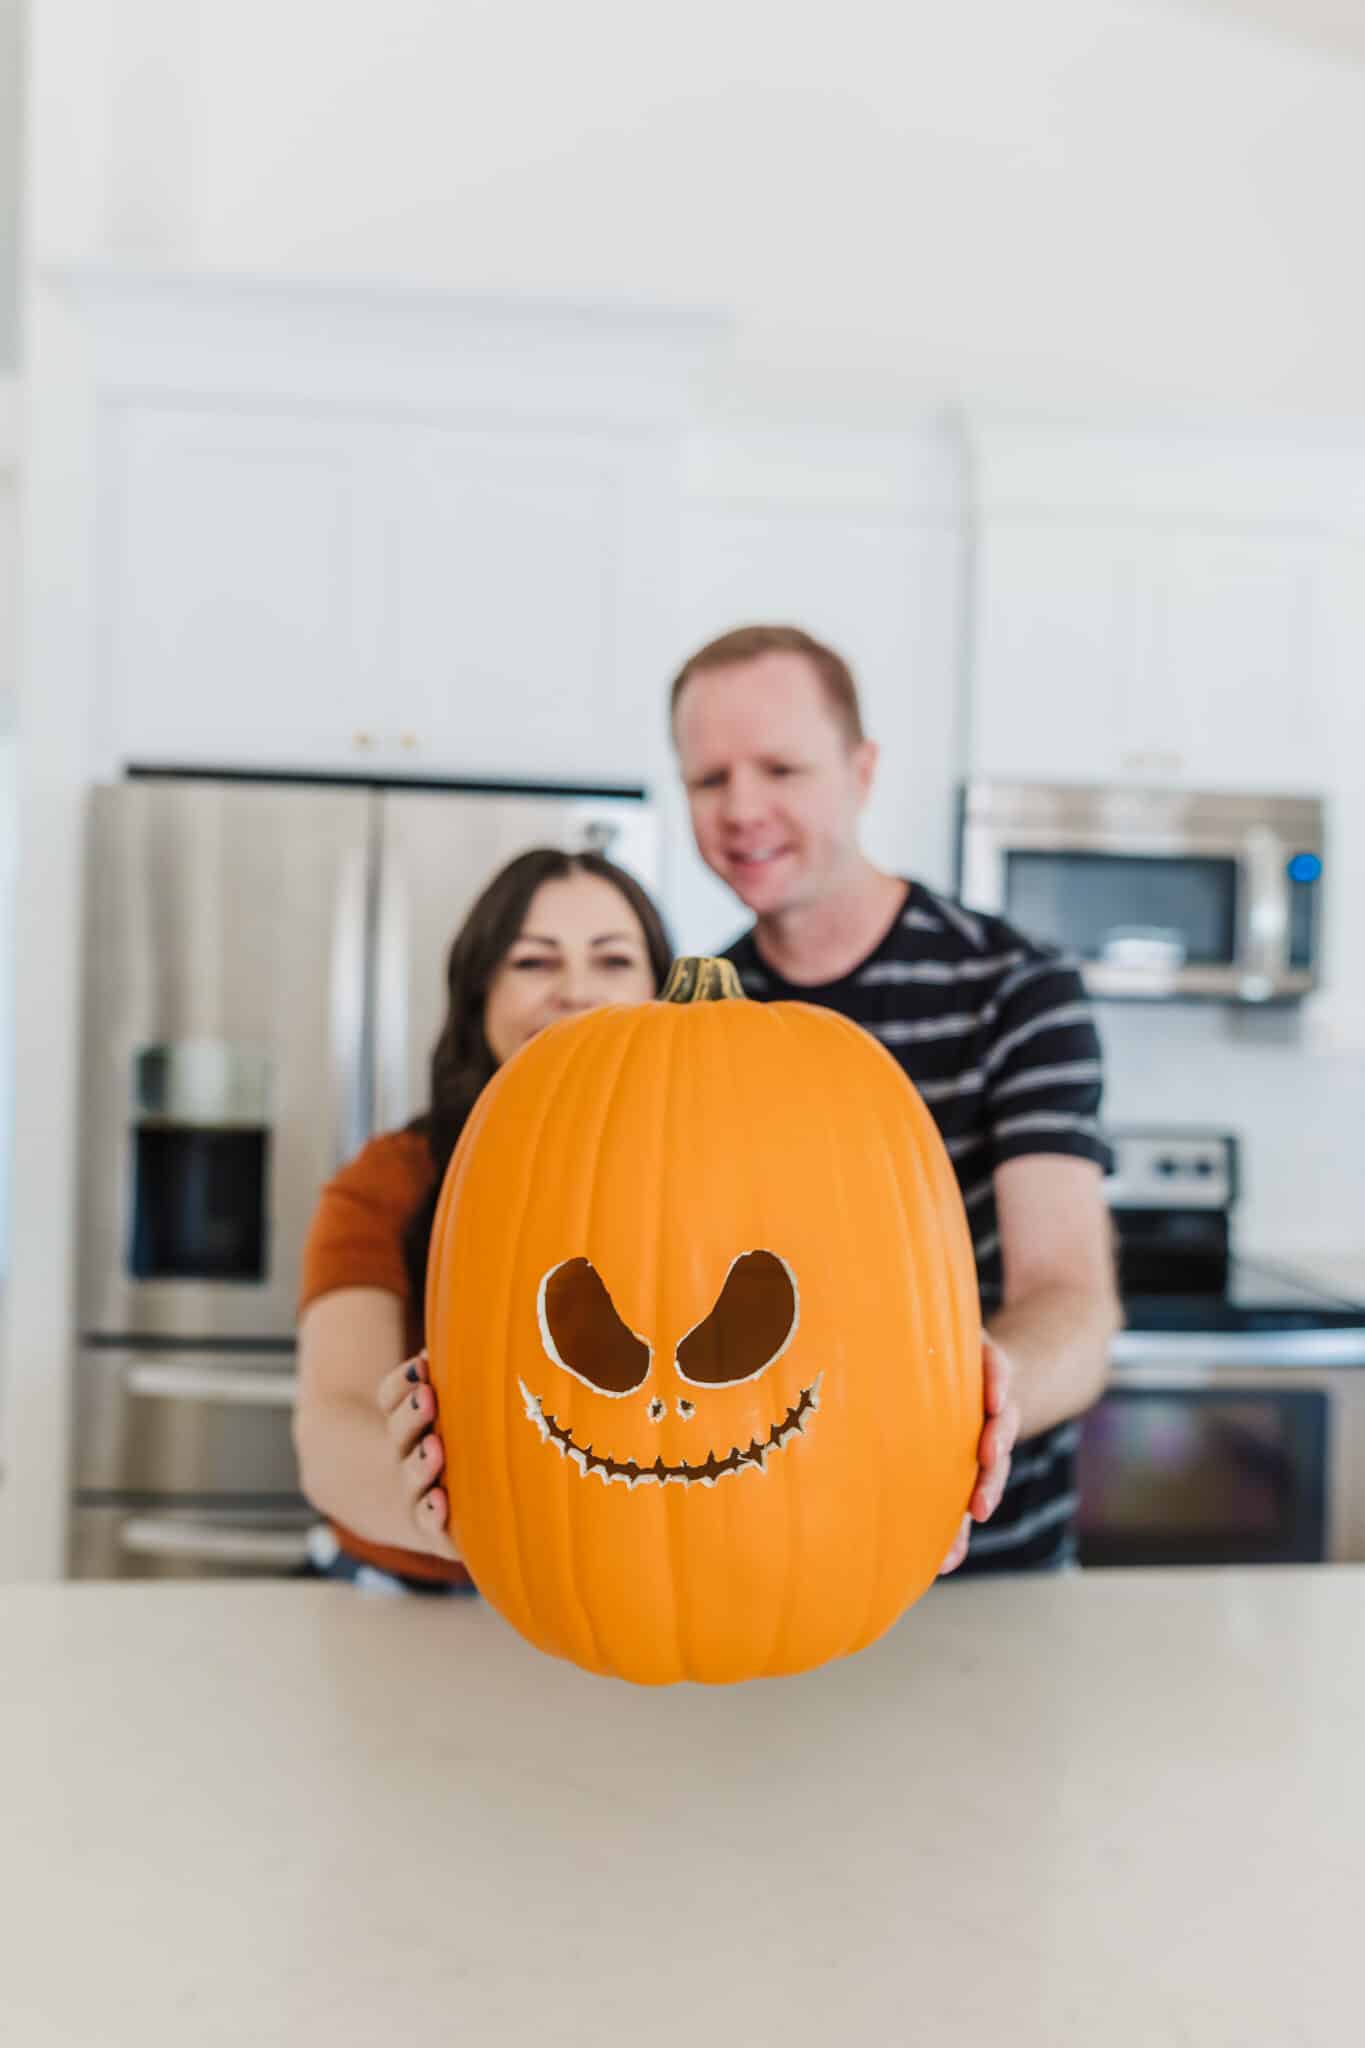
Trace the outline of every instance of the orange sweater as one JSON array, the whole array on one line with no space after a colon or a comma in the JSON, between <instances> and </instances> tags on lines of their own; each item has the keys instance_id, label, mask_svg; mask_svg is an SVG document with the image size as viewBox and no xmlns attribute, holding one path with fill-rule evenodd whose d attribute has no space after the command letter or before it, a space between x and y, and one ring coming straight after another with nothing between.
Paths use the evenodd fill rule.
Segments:
<instances>
[{"instance_id":1,"label":"orange sweater","mask_svg":"<svg viewBox=\"0 0 1365 2048\"><path fill-rule=\"evenodd\" d=\"M322 1295L347 1287L375 1287L397 1296L403 1308L407 1356L421 1348L420 1324L412 1302L401 1242L406 1223L431 1186L432 1166L425 1138L403 1130L375 1137L324 1186L304 1247L299 1310ZM419 1551L375 1544L334 1522L335 1537L348 1554L385 1571L419 1579L471 1583L463 1566ZM376 1391L383 1371L376 1369Z\"/></svg>"}]
</instances>

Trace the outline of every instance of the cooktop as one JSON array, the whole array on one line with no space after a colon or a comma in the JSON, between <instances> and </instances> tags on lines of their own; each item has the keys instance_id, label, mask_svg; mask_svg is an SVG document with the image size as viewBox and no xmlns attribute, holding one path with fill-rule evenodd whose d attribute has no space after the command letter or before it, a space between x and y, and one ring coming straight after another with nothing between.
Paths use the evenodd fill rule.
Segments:
<instances>
[{"instance_id":1,"label":"cooktop","mask_svg":"<svg viewBox=\"0 0 1365 2048\"><path fill-rule=\"evenodd\" d=\"M1110 1349L1115 1367L1303 1371L1365 1368L1365 1305L1327 1292L1287 1269L1234 1259L1229 1269L1226 1293L1125 1294L1123 1302L1125 1323Z\"/></svg>"},{"instance_id":2,"label":"cooktop","mask_svg":"<svg viewBox=\"0 0 1365 2048\"><path fill-rule=\"evenodd\" d=\"M1129 1331L1247 1334L1314 1331L1365 1330L1365 1305L1323 1290L1289 1268L1262 1261L1234 1258L1229 1266L1226 1293L1137 1293L1124 1296L1125 1323Z\"/></svg>"},{"instance_id":3,"label":"cooktop","mask_svg":"<svg viewBox=\"0 0 1365 2048\"><path fill-rule=\"evenodd\" d=\"M1365 1305L1319 1286L1309 1277L1268 1257L1237 1255L1232 1223L1240 1192L1240 1149L1234 1133L1211 1128L1132 1126L1107 1131L1115 1168L1104 1185L1115 1228L1125 1327L1114 1344L1114 1359L1155 1359L1196 1354L1206 1364L1235 1359L1243 1363L1365 1365Z\"/></svg>"}]
</instances>

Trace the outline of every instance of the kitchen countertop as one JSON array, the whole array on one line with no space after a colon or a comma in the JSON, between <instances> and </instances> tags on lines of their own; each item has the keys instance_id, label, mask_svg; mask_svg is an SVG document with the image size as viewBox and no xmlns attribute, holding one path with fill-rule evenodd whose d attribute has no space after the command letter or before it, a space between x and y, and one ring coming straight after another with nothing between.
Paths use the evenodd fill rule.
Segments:
<instances>
[{"instance_id":1,"label":"kitchen countertop","mask_svg":"<svg viewBox=\"0 0 1365 2048\"><path fill-rule=\"evenodd\" d=\"M374 2047L383 2042L610 2044L887 2044L1077 2048L1297 2048L1356 2036L1362 2005L1359 1923L1365 1868L1365 1567L1089 1575L939 1586L872 1651L807 1677L725 1690L638 1691L539 1657L481 1604L367 1596L344 1586L154 1585L31 1587L0 1592L0 2036L22 2048Z\"/></svg>"}]
</instances>

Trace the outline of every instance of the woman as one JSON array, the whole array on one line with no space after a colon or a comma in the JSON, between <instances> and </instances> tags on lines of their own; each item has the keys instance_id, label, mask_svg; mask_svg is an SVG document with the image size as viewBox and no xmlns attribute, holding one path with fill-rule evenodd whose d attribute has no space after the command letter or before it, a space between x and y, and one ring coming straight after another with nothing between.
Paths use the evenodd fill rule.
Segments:
<instances>
[{"instance_id":1,"label":"woman","mask_svg":"<svg viewBox=\"0 0 1365 2048\"><path fill-rule=\"evenodd\" d=\"M324 1189L304 1249L295 1437L305 1494L332 1522L315 1547L314 1570L349 1578L375 1575L412 1590L444 1592L471 1585L445 1533L447 1497L435 1483L445 1458L421 1351L428 1246L442 1177L473 1103L497 1067L546 1024L609 1003L640 1003L659 993L671 959L668 934L648 895L631 876L599 855L539 849L516 858L488 883L453 942L448 962L448 1015L432 1056L430 1107L404 1129L374 1138ZM396 1431L386 1418L401 1406L404 1418Z\"/></svg>"}]
</instances>

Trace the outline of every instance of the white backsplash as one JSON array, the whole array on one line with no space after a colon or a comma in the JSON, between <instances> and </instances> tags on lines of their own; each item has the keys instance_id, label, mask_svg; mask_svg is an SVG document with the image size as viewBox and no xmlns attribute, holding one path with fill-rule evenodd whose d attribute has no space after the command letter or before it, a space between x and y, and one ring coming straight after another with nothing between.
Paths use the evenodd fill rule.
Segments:
<instances>
[{"instance_id":1,"label":"white backsplash","mask_svg":"<svg viewBox=\"0 0 1365 2048\"><path fill-rule=\"evenodd\" d=\"M1234 1221L1235 1242L1242 1251L1289 1257L1350 1259L1365 1256L1365 1053L1314 1050L1306 1012L1289 1007L1246 1012L1215 1003L1119 1004L1097 1005L1097 1019L1104 1046L1106 1081L1103 1115L1107 1124L1197 1124L1232 1130L1241 1140L1242 1193Z\"/></svg>"}]
</instances>

